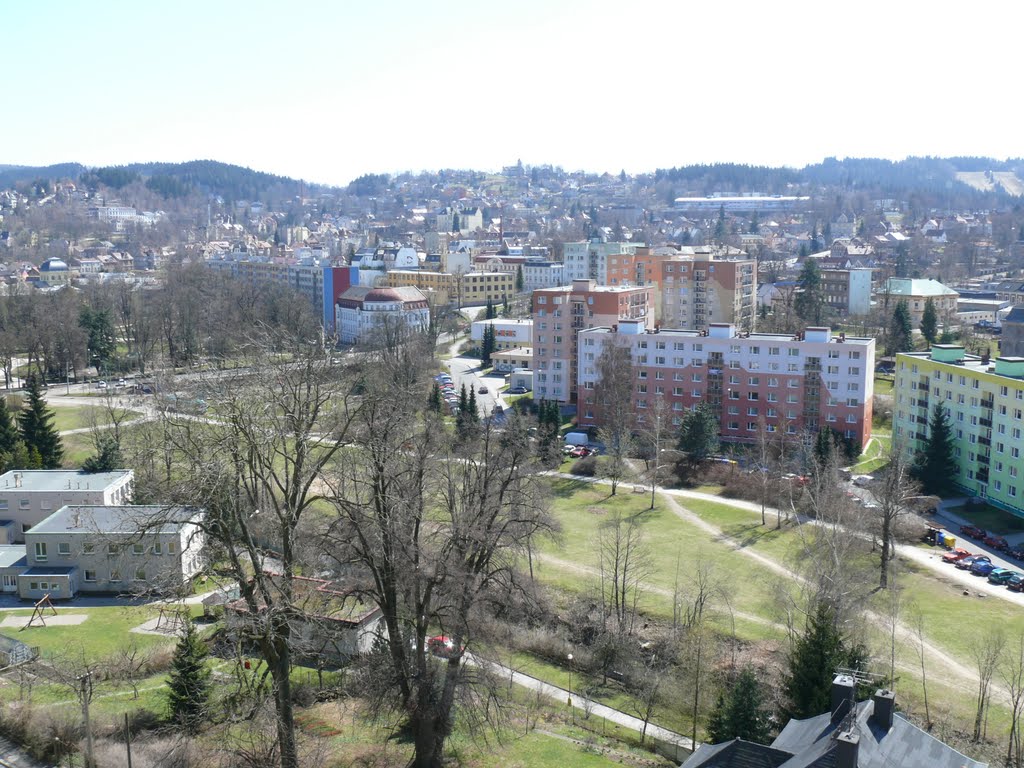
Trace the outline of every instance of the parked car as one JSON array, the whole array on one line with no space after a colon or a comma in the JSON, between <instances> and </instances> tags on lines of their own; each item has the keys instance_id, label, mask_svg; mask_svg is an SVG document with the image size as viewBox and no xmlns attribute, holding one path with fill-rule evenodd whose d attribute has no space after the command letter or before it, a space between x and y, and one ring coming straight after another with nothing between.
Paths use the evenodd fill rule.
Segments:
<instances>
[{"instance_id":1,"label":"parked car","mask_svg":"<svg viewBox=\"0 0 1024 768\"><path fill-rule=\"evenodd\" d=\"M1006 540L1001 536L992 534L984 538L984 544L998 551L1004 551L1010 548Z\"/></svg>"},{"instance_id":2,"label":"parked car","mask_svg":"<svg viewBox=\"0 0 1024 768\"><path fill-rule=\"evenodd\" d=\"M1011 546L1011 547L1007 549L1005 553L1007 557L1020 561L1024 562L1024 549L1016 548Z\"/></svg>"},{"instance_id":3,"label":"parked car","mask_svg":"<svg viewBox=\"0 0 1024 768\"><path fill-rule=\"evenodd\" d=\"M106 381L102 380L101 380L96 383L96 387L99 389L107 389L108 385Z\"/></svg>"},{"instance_id":4,"label":"parked car","mask_svg":"<svg viewBox=\"0 0 1024 768\"><path fill-rule=\"evenodd\" d=\"M989 560L989 561L976 560L969 570L973 575L980 576L987 576L998 567Z\"/></svg>"},{"instance_id":5,"label":"parked car","mask_svg":"<svg viewBox=\"0 0 1024 768\"><path fill-rule=\"evenodd\" d=\"M955 563L967 557L973 556L971 552L963 548L956 548L942 555L942 559L944 562L951 563Z\"/></svg>"},{"instance_id":6,"label":"parked car","mask_svg":"<svg viewBox=\"0 0 1024 768\"><path fill-rule=\"evenodd\" d=\"M995 568L989 573L988 578L989 582L996 584L1007 584L1012 577L1023 575L1018 572L1011 569L1003 568Z\"/></svg>"},{"instance_id":7,"label":"parked car","mask_svg":"<svg viewBox=\"0 0 1024 768\"><path fill-rule=\"evenodd\" d=\"M528 391L525 387L519 386L517 387L513 387L508 390L507 394L512 395L520 395L527 394Z\"/></svg>"},{"instance_id":8,"label":"parked car","mask_svg":"<svg viewBox=\"0 0 1024 768\"><path fill-rule=\"evenodd\" d=\"M983 540L987 535L985 530L973 525L965 525L960 527L960 534L976 540Z\"/></svg>"},{"instance_id":9,"label":"parked car","mask_svg":"<svg viewBox=\"0 0 1024 768\"><path fill-rule=\"evenodd\" d=\"M853 484L859 487L866 487L874 481L874 477L870 475L857 475L852 478Z\"/></svg>"},{"instance_id":10,"label":"parked car","mask_svg":"<svg viewBox=\"0 0 1024 768\"><path fill-rule=\"evenodd\" d=\"M1024 591L1024 574L1016 573L1008 579L1006 585L1009 590L1019 592Z\"/></svg>"},{"instance_id":11,"label":"parked car","mask_svg":"<svg viewBox=\"0 0 1024 768\"><path fill-rule=\"evenodd\" d=\"M487 394L488 390L487 386L483 385L480 385L478 392L480 394Z\"/></svg>"},{"instance_id":12,"label":"parked car","mask_svg":"<svg viewBox=\"0 0 1024 768\"><path fill-rule=\"evenodd\" d=\"M973 566L975 562L991 562L990 557L983 555L974 555L963 558L955 564L958 569L968 570Z\"/></svg>"},{"instance_id":13,"label":"parked car","mask_svg":"<svg viewBox=\"0 0 1024 768\"><path fill-rule=\"evenodd\" d=\"M577 446L568 454L574 458L584 458L591 455L592 452L589 448L581 446Z\"/></svg>"},{"instance_id":14,"label":"parked car","mask_svg":"<svg viewBox=\"0 0 1024 768\"><path fill-rule=\"evenodd\" d=\"M426 645L429 652L435 656L442 658L449 658L454 655L456 651L456 647L453 641L446 636L440 635L428 639ZM459 651L465 651L464 645Z\"/></svg>"}]
</instances>

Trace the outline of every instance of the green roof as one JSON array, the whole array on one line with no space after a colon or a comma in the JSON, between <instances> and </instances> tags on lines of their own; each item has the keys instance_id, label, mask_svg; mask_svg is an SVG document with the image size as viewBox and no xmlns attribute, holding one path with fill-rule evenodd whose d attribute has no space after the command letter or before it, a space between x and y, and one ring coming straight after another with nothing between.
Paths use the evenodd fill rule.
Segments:
<instances>
[{"instance_id":1,"label":"green roof","mask_svg":"<svg viewBox=\"0 0 1024 768\"><path fill-rule=\"evenodd\" d=\"M959 295L956 291L932 279L898 278L889 278L886 287L886 292L891 295L902 296L944 296Z\"/></svg>"}]
</instances>

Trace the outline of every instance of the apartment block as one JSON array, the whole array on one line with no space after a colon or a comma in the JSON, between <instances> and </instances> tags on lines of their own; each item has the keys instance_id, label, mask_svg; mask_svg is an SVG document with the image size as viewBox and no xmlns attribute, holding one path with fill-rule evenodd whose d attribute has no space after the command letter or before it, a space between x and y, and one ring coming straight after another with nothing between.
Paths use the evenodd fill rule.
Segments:
<instances>
[{"instance_id":1,"label":"apartment block","mask_svg":"<svg viewBox=\"0 0 1024 768\"><path fill-rule=\"evenodd\" d=\"M843 317L867 315L870 311L871 301L871 284L872 270L868 268L854 268L852 269L825 269L821 271L821 281L826 304L836 314Z\"/></svg>"},{"instance_id":2,"label":"apartment block","mask_svg":"<svg viewBox=\"0 0 1024 768\"><path fill-rule=\"evenodd\" d=\"M565 276L565 264L557 262L537 261L525 261L522 266L524 289L528 291L559 286L567 284Z\"/></svg>"},{"instance_id":3,"label":"apartment block","mask_svg":"<svg viewBox=\"0 0 1024 768\"><path fill-rule=\"evenodd\" d=\"M942 405L951 421L955 444L954 452L958 467L955 481L967 494L980 496L996 506L1024 515L1024 480L1021 476L1024 421L1024 357L999 357L992 361L989 357L966 354L962 346L937 344L927 352L899 354L896 359L894 441L911 457L923 448L930 433L930 419L936 403Z\"/></svg>"},{"instance_id":4,"label":"apartment block","mask_svg":"<svg viewBox=\"0 0 1024 768\"><path fill-rule=\"evenodd\" d=\"M605 344L621 344L629 347L635 372L634 405L637 422L642 425L659 398L669 410L674 427L680 424L684 412L704 402L719 415L721 439L737 442L756 440L762 421L767 431L794 435L828 426L864 447L871 433L875 339L833 334L829 328L809 328L798 335L738 332L734 324L712 323L707 330L651 330L638 321L620 320L616 326L582 330L579 335L578 422L582 427L600 427L600 414L596 405L601 384L597 365Z\"/></svg>"},{"instance_id":5,"label":"apartment block","mask_svg":"<svg viewBox=\"0 0 1024 768\"><path fill-rule=\"evenodd\" d=\"M436 305L447 304L458 307L469 306L481 306L489 303L498 304L515 294L515 280L516 276L514 272L469 272L458 275L448 273L417 270L389 270L385 276L385 282L388 287L416 287L429 297L433 296L433 300Z\"/></svg>"},{"instance_id":6,"label":"apartment block","mask_svg":"<svg viewBox=\"0 0 1024 768\"><path fill-rule=\"evenodd\" d=\"M564 278L568 281L588 279L594 280L598 285L622 285L633 284L634 267L633 258L640 246L632 243L603 242L599 239L593 239L589 241L566 243L563 250Z\"/></svg>"},{"instance_id":7,"label":"apartment block","mask_svg":"<svg viewBox=\"0 0 1024 768\"><path fill-rule=\"evenodd\" d=\"M133 490L134 470L119 470L91 474L80 470L13 470L0 475L0 520L12 521L9 527L11 541L23 542L25 532L66 505L118 505L130 503Z\"/></svg>"},{"instance_id":8,"label":"apartment block","mask_svg":"<svg viewBox=\"0 0 1024 768\"><path fill-rule=\"evenodd\" d=\"M661 298L660 323L663 327L704 329L713 323L728 323L748 331L753 329L757 302L757 262L753 259L718 259L711 256L678 257L661 261L659 282Z\"/></svg>"},{"instance_id":9,"label":"apartment block","mask_svg":"<svg viewBox=\"0 0 1024 768\"><path fill-rule=\"evenodd\" d=\"M638 320L642 326L654 328L653 287L601 286L594 280L577 280L570 286L533 291L534 398L553 400L563 403L576 403L578 334L585 329L613 325L624 319Z\"/></svg>"}]
</instances>

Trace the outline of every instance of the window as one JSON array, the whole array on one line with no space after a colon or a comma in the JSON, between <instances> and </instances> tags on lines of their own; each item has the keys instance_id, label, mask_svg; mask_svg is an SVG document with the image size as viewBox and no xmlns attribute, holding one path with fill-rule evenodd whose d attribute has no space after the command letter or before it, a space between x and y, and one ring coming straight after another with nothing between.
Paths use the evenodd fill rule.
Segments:
<instances>
[{"instance_id":1,"label":"window","mask_svg":"<svg viewBox=\"0 0 1024 768\"><path fill-rule=\"evenodd\" d=\"M19 502L19 509L30 509L30 501L27 499L20 499Z\"/></svg>"},{"instance_id":2,"label":"window","mask_svg":"<svg viewBox=\"0 0 1024 768\"><path fill-rule=\"evenodd\" d=\"M173 541L169 541L167 544L167 550L168 554L175 554L177 550L177 542Z\"/></svg>"},{"instance_id":3,"label":"window","mask_svg":"<svg viewBox=\"0 0 1024 768\"><path fill-rule=\"evenodd\" d=\"M142 555L145 551L145 546L141 543L133 543L132 548L132 554L137 555Z\"/></svg>"},{"instance_id":4,"label":"window","mask_svg":"<svg viewBox=\"0 0 1024 768\"><path fill-rule=\"evenodd\" d=\"M109 577L109 581L114 582L121 582L121 573L119 569L111 569Z\"/></svg>"},{"instance_id":5,"label":"window","mask_svg":"<svg viewBox=\"0 0 1024 768\"><path fill-rule=\"evenodd\" d=\"M748 407L747 414L749 416L756 416L758 415L758 411L757 407Z\"/></svg>"},{"instance_id":6,"label":"window","mask_svg":"<svg viewBox=\"0 0 1024 768\"><path fill-rule=\"evenodd\" d=\"M789 348L788 351L788 356L793 357L799 357L799 349L795 348Z\"/></svg>"},{"instance_id":7,"label":"window","mask_svg":"<svg viewBox=\"0 0 1024 768\"><path fill-rule=\"evenodd\" d=\"M1011 456L1011 457L1016 459L1020 457L1020 449L1017 447L1012 447L1010 452Z\"/></svg>"},{"instance_id":8,"label":"window","mask_svg":"<svg viewBox=\"0 0 1024 768\"><path fill-rule=\"evenodd\" d=\"M146 573L144 568L137 568L134 573L134 581L146 581Z\"/></svg>"},{"instance_id":9,"label":"window","mask_svg":"<svg viewBox=\"0 0 1024 768\"><path fill-rule=\"evenodd\" d=\"M95 582L97 579L97 574L96 570L85 569L84 574L84 582Z\"/></svg>"},{"instance_id":10,"label":"window","mask_svg":"<svg viewBox=\"0 0 1024 768\"><path fill-rule=\"evenodd\" d=\"M839 357L839 351L837 350L829 350L828 353L828 358L833 359L838 359Z\"/></svg>"},{"instance_id":11,"label":"window","mask_svg":"<svg viewBox=\"0 0 1024 768\"><path fill-rule=\"evenodd\" d=\"M769 355L776 356L780 355L780 348L778 347L769 347Z\"/></svg>"},{"instance_id":12,"label":"window","mask_svg":"<svg viewBox=\"0 0 1024 768\"><path fill-rule=\"evenodd\" d=\"M70 556L70 542L58 542L58 555L68 557L66 556Z\"/></svg>"},{"instance_id":13,"label":"window","mask_svg":"<svg viewBox=\"0 0 1024 768\"><path fill-rule=\"evenodd\" d=\"M82 548L82 552L87 555L89 554L93 554L96 546L92 543L83 543Z\"/></svg>"},{"instance_id":14,"label":"window","mask_svg":"<svg viewBox=\"0 0 1024 768\"><path fill-rule=\"evenodd\" d=\"M47 561L47 546L45 542L36 542L34 545L35 560L40 561Z\"/></svg>"},{"instance_id":15,"label":"window","mask_svg":"<svg viewBox=\"0 0 1024 768\"><path fill-rule=\"evenodd\" d=\"M108 546L108 556L115 556L121 554L121 546L117 544L110 543Z\"/></svg>"}]
</instances>

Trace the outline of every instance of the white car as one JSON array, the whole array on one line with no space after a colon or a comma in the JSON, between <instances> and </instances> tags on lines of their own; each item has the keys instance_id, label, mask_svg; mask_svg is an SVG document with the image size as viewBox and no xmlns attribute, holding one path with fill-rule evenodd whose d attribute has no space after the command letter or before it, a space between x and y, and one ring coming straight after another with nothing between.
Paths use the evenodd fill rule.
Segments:
<instances>
[{"instance_id":1,"label":"white car","mask_svg":"<svg viewBox=\"0 0 1024 768\"><path fill-rule=\"evenodd\" d=\"M108 385L106 381L101 380L97 382L96 387L99 389L107 389Z\"/></svg>"}]
</instances>

